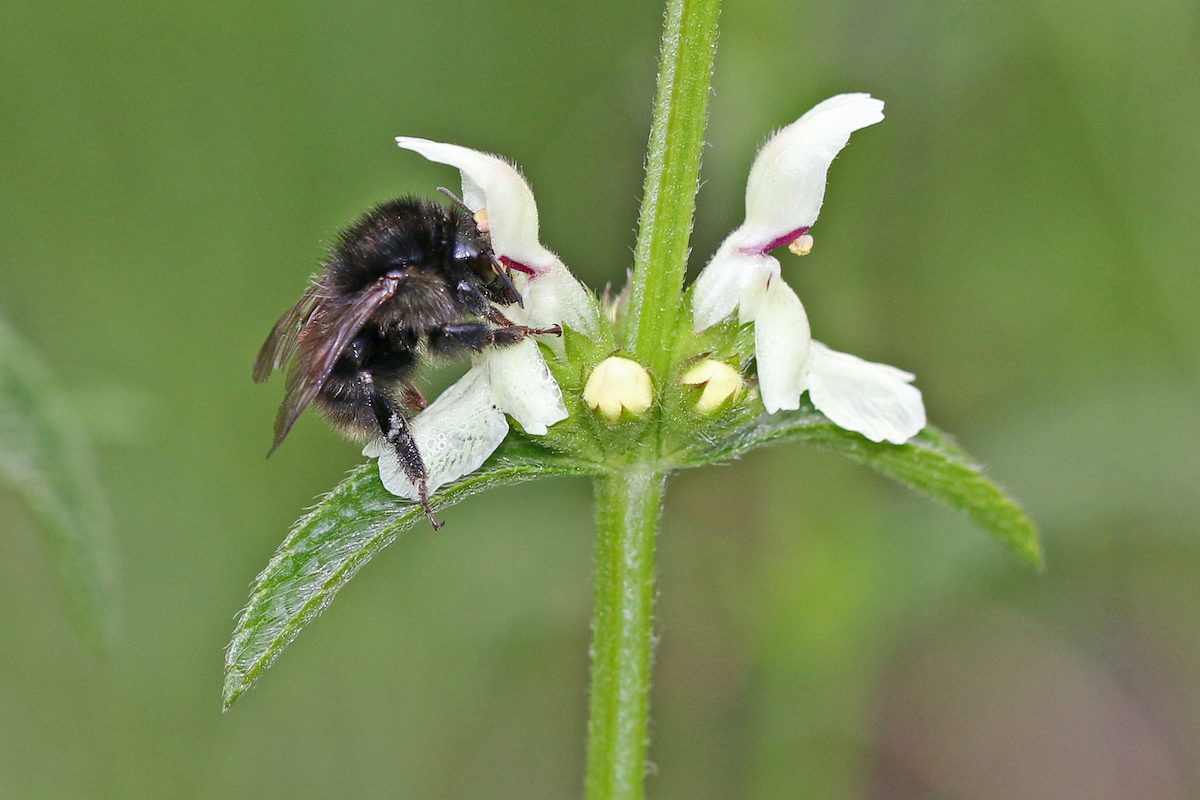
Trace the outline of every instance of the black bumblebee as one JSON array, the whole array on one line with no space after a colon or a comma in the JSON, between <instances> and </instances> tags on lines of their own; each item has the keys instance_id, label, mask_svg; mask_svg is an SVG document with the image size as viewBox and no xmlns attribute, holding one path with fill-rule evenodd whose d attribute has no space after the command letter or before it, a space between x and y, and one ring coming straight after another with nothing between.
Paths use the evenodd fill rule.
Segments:
<instances>
[{"instance_id":1,"label":"black bumblebee","mask_svg":"<svg viewBox=\"0 0 1200 800\"><path fill-rule=\"evenodd\" d=\"M426 199L407 197L387 202L373 209L340 234L325 263L297 304L279 319L259 353L253 368L253 380L261 382L291 359L286 395L276 417L273 453L310 402L340 431L361 441L382 436L394 446L405 475L419 487L420 501L435 528L442 527L432 516L426 489L427 470L408 426L408 418L427 404L413 382L424 354L443 356L515 344L531 334L561 334L561 328L532 329L512 323L492 304L522 303L505 267L491 249L490 238L461 201L451 207Z\"/></svg>"}]
</instances>

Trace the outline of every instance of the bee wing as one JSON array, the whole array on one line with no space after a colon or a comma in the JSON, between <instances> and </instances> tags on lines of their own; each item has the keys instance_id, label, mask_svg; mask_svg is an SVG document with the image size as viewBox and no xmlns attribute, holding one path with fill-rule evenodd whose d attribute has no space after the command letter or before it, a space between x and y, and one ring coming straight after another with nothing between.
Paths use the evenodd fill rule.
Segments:
<instances>
[{"instance_id":1,"label":"bee wing","mask_svg":"<svg viewBox=\"0 0 1200 800\"><path fill-rule=\"evenodd\" d=\"M360 293L351 305L322 314L316 309L308 315L308 321L298 339L299 356L288 378L287 393L278 413L275 425L275 439L272 451L278 447L302 412L316 397L327 380L338 359L363 326L385 301L392 297L397 287L397 278L388 276L378 280ZM328 311L328 305L319 308Z\"/></svg>"},{"instance_id":2,"label":"bee wing","mask_svg":"<svg viewBox=\"0 0 1200 800\"><path fill-rule=\"evenodd\" d=\"M310 285L297 303L278 320L261 349L254 363L253 380L260 383L266 380L272 371L283 367L296 349L303 331L308 325L319 302L318 286Z\"/></svg>"}]
</instances>

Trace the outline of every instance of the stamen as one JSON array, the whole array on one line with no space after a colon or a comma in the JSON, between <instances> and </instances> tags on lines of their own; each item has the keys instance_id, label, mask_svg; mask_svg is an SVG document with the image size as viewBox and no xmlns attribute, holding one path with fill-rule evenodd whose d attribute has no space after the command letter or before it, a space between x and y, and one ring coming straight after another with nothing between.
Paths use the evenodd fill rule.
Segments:
<instances>
[{"instance_id":1,"label":"stamen","mask_svg":"<svg viewBox=\"0 0 1200 800\"><path fill-rule=\"evenodd\" d=\"M789 251L797 255L801 256L809 254L812 250L814 243L814 239L812 235L805 233L790 243L788 246Z\"/></svg>"}]
</instances>

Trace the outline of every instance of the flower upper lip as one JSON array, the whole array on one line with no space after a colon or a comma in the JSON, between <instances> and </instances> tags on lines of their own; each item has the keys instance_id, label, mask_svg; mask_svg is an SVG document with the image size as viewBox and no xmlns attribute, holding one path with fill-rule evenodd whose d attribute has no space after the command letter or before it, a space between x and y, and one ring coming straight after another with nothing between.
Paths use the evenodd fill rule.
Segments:
<instances>
[{"instance_id":1,"label":"flower upper lip","mask_svg":"<svg viewBox=\"0 0 1200 800\"><path fill-rule=\"evenodd\" d=\"M794 122L774 134L763 146L752 165L747 183L745 232L763 232L767 241L791 230L810 227L816 220L823 202L827 172L832 161L848 141L851 133L883 120L883 102L864 93L851 93L834 96L816 105Z\"/></svg>"},{"instance_id":2,"label":"flower upper lip","mask_svg":"<svg viewBox=\"0 0 1200 800\"><path fill-rule=\"evenodd\" d=\"M503 158L461 146L402 135L395 140L400 147L416 152L431 161L460 169L462 180L462 200L473 213L486 210L489 235L495 255L510 268L513 282L524 301L524 309L507 309L506 313L513 322L539 328L564 325L590 336L598 332L599 314L594 298L574 277L559 258L540 242L538 209L531 189L517 168ZM550 346L560 352L558 343L551 339Z\"/></svg>"},{"instance_id":3,"label":"flower upper lip","mask_svg":"<svg viewBox=\"0 0 1200 800\"><path fill-rule=\"evenodd\" d=\"M538 210L532 191L516 167L499 157L454 144L437 142L421 138L400 136L395 139L401 148L417 152L428 160L458 168L462 177L462 200L473 213L486 209L492 246L497 256L509 259L536 271L551 269L557 258L540 243Z\"/></svg>"}]
</instances>

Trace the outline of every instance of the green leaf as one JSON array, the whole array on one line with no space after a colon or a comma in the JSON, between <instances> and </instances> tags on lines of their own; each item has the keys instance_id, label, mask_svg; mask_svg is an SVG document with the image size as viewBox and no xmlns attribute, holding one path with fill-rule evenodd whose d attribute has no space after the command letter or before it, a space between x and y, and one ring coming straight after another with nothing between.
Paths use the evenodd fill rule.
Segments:
<instances>
[{"instance_id":1,"label":"green leaf","mask_svg":"<svg viewBox=\"0 0 1200 800\"><path fill-rule=\"evenodd\" d=\"M256 581L250 600L240 616L227 652L223 700L226 709L258 679L303 627L319 615L360 568L401 533L426 518L419 505L391 495L381 484L376 463L370 462L355 469L295 525ZM440 490L430 500L434 510L444 509L486 489L553 475L587 474L593 469L512 434L479 470Z\"/></svg>"},{"instance_id":2,"label":"green leaf","mask_svg":"<svg viewBox=\"0 0 1200 800\"><path fill-rule=\"evenodd\" d=\"M693 455L693 463L709 463L735 458L756 447L773 442L797 441L844 454L885 474L933 499L965 512L979 525L1036 568L1043 568L1043 556L1036 528L1019 505L982 474L982 467L975 462L946 434L929 425L905 445L871 442L859 434L838 427L808 404L805 397L805 405L799 410L761 416L733 433L702 454Z\"/></svg>"},{"instance_id":3,"label":"green leaf","mask_svg":"<svg viewBox=\"0 0 1200 800\"><path fill-rule=\"evenodd\" d=\"M79 416L56 385L38 356L0 319L0 483L14 491L26 503L46 541L69 616L81 635L94 647L102 650L115 636L117 581L115 548L111 538L109 512L96 471L86 434L78 422Z\"/></svg>"}]
</instances>

